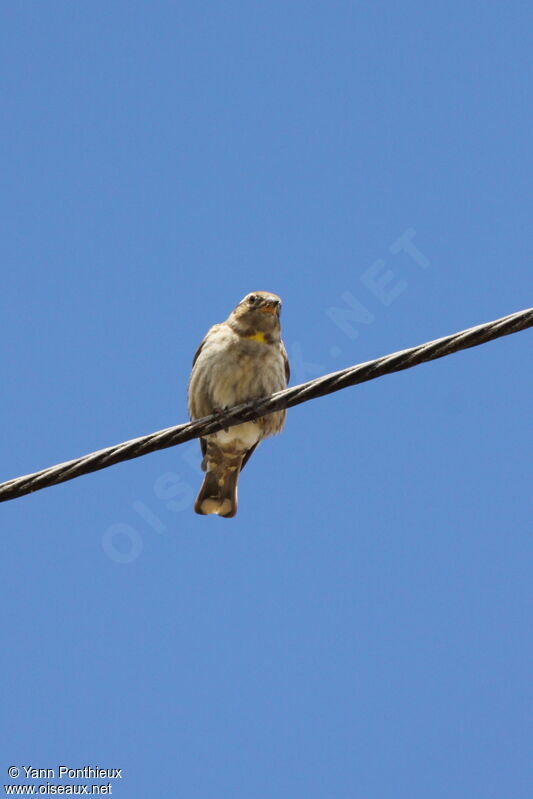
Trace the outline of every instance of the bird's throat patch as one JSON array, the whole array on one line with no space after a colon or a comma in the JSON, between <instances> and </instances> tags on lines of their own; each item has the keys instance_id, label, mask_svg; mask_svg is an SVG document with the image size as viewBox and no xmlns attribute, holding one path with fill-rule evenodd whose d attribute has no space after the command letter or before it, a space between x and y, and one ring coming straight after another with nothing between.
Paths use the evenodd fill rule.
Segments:
<instances>
[{"instance_id":1,"label":"bird's throat patch","mask_svg":"<svg viewBox=\"0 0 533 799\"><path fill-rule=\"evenodd\" d=\"M256 331L246 336L246 339L259 342L262 343L267 343L265 335L265 333L261 331Z\"/></svg>"}]
</instances>

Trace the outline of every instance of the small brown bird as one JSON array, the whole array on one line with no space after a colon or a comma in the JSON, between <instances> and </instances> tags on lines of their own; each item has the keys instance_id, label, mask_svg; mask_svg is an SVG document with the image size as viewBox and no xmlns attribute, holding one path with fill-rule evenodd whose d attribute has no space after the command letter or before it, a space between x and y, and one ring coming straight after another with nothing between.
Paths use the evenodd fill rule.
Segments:
<instances>
[{"instance_id":1,"label":"small brown bird","mask_svg":"<svg viewBox=\"0 0 533 799\"><path fill-rule=\"evenodd\" d=\"M188 400L191 419L195 420L245 401L261 398L286 387L290 372L287 355L280 332L281 299L275 295L261 290L245 296L225 321L212 327L203 340L195 355L189 383ZM261 440L282 430L286 414L284 410L266 415L256 420L231 427L200 439L202 455L202 468L206 474L194 507L197 513L233 517L237 511L237 485L240 472Z\"/></svg>"}]
</instances>

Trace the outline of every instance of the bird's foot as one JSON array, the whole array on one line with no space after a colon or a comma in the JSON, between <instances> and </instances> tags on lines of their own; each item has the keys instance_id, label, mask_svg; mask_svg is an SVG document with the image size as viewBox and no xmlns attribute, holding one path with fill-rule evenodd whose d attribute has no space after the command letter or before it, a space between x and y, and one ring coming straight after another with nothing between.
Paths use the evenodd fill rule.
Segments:
<instances>
[{"instance_id":1,"label":"bird's foot","mask_svg":"<svg viewBox=\"0 0 533 799\"><path fill-rule=\"evenodd\" d=\"M259 424L262 420L264 417L259 415L258 416L252 419L253 424ZM257 400L254 404L254 410L256 406L258 408L259 408L261 404L261 400Z\"/></svg>"},{"instance_id":2,"label":"bird's foot","mask_svg":"<svg viewBox=\"0 0 533 799\"><path fill-rule=\"evenodd\" d=\"M220 407L217 406L213 408L213 412L212 410L213 415L219 416L223 414L228 408L230 406ZM228 432L229 428L223 428L224 432Z\"/></svg>"}]
</instances>

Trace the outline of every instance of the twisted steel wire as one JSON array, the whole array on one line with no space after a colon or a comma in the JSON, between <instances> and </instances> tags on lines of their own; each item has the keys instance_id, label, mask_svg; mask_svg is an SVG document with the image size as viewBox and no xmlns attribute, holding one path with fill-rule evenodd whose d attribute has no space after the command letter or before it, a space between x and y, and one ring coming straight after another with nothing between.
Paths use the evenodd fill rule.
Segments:
<instances>
[{"instance_id":1,"label":"twisted steel wire","mask_svg":"<svg viewBox=\"0 0 533 799\"><path fill-rule=\"evenodd\" d=\"M224 411L196 421L171 427L100 450L70 461L10 480L0 484L0 502L7 501L112 465L185 442L284 408L288 408L318 397L395 372L403 370L525 329L533 326L533 308L529 308L457 333L334 372L276 393L259 400L242 403Z\"/></svg>"}]
</instances>

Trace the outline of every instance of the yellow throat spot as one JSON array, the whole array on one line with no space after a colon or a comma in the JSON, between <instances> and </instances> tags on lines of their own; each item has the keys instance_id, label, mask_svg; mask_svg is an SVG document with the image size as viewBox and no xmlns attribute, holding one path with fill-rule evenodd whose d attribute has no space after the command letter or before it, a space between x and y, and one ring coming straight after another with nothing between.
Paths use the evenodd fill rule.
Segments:
<instances>
[{"instance_id":1,"label":"yellow throat spot","mask_svg":"<svg viewBox=\"0 0 533 799\"><path fill-rule=\"evenodd\" d=\"M247 339L250 340L256 341L262 343L266 343L266 341L265 334L261 331L256 331L250 335L246 336Z\"/></svg>"}]
</instances>

